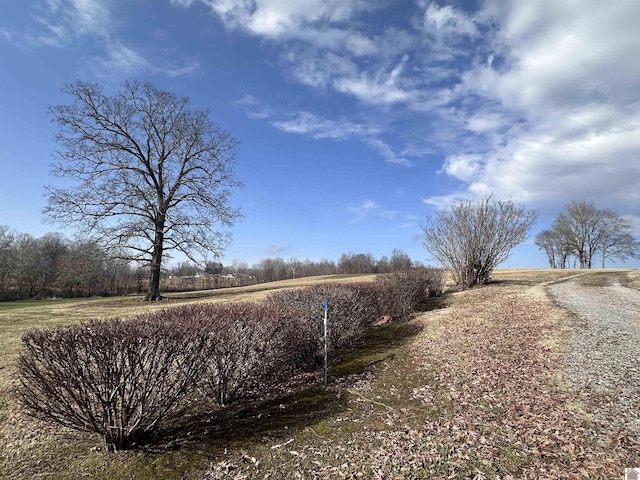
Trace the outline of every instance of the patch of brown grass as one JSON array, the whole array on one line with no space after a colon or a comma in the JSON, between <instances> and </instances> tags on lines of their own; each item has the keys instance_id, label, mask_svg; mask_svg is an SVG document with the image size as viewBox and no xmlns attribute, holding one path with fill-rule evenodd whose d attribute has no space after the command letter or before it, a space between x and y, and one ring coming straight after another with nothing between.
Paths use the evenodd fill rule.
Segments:
<instances>
[{"instance_id":1,"label":"patch of brown grass","mask_svg":"<svg viewBox=\"0 0 640 480\"><path fill-rule=\"evenodd\" d=\"M545 283L550 283L582 275L586 272L585 271L566 269L498 269L493 272L492 279L494 283L500 283L514 285L532 286Z\"/></svg>"},{"instance_id":2,"label":"patch of brown grass","mask_svg":"<svg viewBox=\"0 0 640 480\"><path fill-rule=\"evenodd\" d=\"M627 270L625 278L620 282L625 286L636 289L636 290L640 290L640 269L634 269L632 270Z\"/></svg>"},{"instance_id":3,"label":"patch of brown grass","mask_svg":"<svg viewBox=\"0 0 640 480\"><path fill-rule=\"evenodd\" d=\"M577 272L528 272L507 272L505 282L449 295L445 307L422 315L410 322L421 330L411 343L400 346L366 368L376 376L368 385L347 389L346 411L328 418L320 424L322 435L308 429L291 433L288 443L274 450L259 446L249 449L241 456L232 454L211 465L207 478L225 478L232 472L252 478L535 478L618 478L624 465L638 464L640 458L635 440L594 430L590 406L582 401L563 380L561 364L561 349L571 331L566 313L556 307L545 291L544 284L572 276Z\"/></svg>"}]
</instances>

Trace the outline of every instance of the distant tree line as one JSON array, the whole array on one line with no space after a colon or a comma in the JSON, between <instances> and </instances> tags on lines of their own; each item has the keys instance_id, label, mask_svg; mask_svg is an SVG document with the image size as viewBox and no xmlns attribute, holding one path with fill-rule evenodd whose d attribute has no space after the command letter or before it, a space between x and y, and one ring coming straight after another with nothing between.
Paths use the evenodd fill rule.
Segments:
<instances>
[{"instance_id":1,"label":"distant tree line","mask_svg":"<svg viewBox=\"0 0 640 480\"><path fill-rule=\"evenodd\" d=\"M5 226L0 226L0 301L28 299L32 298L110 296L141 293L146 290L150 272L148 267L120 258L118 252L105 248L95 240L70 240L58 233L48 233L39 238L28 234L16 232ZM391 255L377 259L370 253L349 253L341 255L338 261L324 259L316 260L289 258L266 258L253 265L237 260L226 266L219 262L211 261L199 265L191 261L182 261L162 271L161 283L163 291L181 291L233 287L310 276L341 274L388 273L422 266L421 262L414 262L402 250L394 249Z\"/></svg>"},{"instance_id":2,"label":"distant tree line","mask_svg":"<svg viewBox=\"0 0 640 480\"><path fill-rule=\"evenodd\" d=\"M170 276L185 279L185 285L189 280L201 278L200 282L192 281L196 288L202 284L202 278L209 274L224 278L219 280L222 285L226 278L235 276L239 280L244 278L248 283L248 279L254 279L254 283L261 283L312 276L343 274L389 273L423 267L421 262L411 260L409 256L401 250L395 248L389 256L384 255L378 259L372 253L346 253L341 255L338 261L324 259L316 260L292 258L286 259L280 257L260 259L261 261L250 266L248 263L236 260L231 265L225 266L216 262L209 262L203 267L189 261L182 262L167 271Z\"/></svg>"},{"instance_id":3,"label":"distant tree line","mask_svg":"<svg viewBox=\"0 0 640 480\"><path fill-rule=\"evenodd\" d=\"M123 295L143 291L148 277L148 271L129 262L115 257L114 252L108 252L96 242L91 240L70 241L61 234L49 233L39 238L10 230L7 226L0 226L0 300L13 300L52 297L74 297Z\"/></svg>"},{"instance_id":4,"label":"distant tree line","mask_svg":"<svg viewBox=\"0 0 640 480\"><path fill-rule=\"evenodd\" d=\"M546 255L551 268L565 269L578 266L583 269L589 269L593 267L596 260L600 260L600 267L605 268L607 261L624 260L631 258L640 258L640 244L632 234L632 226L630 222L613 211L608 209L597 209L594 204L583 201L573 201L556 217L550 229L544 230L535 237L535 243Z\"/></svg>"}]
</instances>

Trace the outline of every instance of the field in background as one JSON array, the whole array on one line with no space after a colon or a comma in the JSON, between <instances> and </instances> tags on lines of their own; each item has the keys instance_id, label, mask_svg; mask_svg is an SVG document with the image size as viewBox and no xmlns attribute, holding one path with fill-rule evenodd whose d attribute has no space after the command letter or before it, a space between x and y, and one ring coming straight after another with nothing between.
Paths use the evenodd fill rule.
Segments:
<instances>
[{"instance_id":1,"label":"field in background","mask_svg":"<svg viewBox=\"0 0 640 480\"><path fill-rule=\"evenodd\" d=\"M335 390L327 391L319 388L295 397L283 400L284 413L279 405L254 433L250 416L234 426L236 432L223 430L223 441L193 442L180 449L142 452L130 452L108 455L101 451L101 440L93 436L54 428L34 422L21 412L14 395L17 385L15 364L18 354L22 333L30 327L52 327L94 318L121 317L191 302L207 302L258 301L273 291L331 281L364 281L374 279L374 275L344 276L338 275L297 279L230 289L170 294L165 302L143 303L139 297L11 303L0 306L0 478L74 478L84 476L95 478L114 478L120 471L120 478L200 478L204 469L214 461L218 467L228 447L235 462L243 456L238 453L251 448L267 454L259 444L266 441L271 446L295 436L313 437L331 433L333 444L346 447L353 429L363 425L346 428L350 423L349 415L366 416L366 411L378 408L395 412L395 424L414 421L403 417L400 409L407 408L405 399L384 396L384 402L373 400L371 394L354 390L335 397ZM373 332L368 345L360 345L343 364L333 368L337 383L354 375L364 375L380 362L393 366L396 376L415 383L403 386L409 393L429 380L433 367L427 366L423 376L415 376L415 365L399 359L395 362L396 350L411 344L416 324L413 320L406 325L392 325ZM499 288L524 289L578 275L598 276L612 271L628 286L640 289L640 271L522 270L497 270L493 276L494 285L452 295L445 303L462 308L470 298L475 302ZM438 329L446 328L449 308L437 311ZM335 428L336 421L345 421L345 428ZM377 431L384 431L385 426L374 421ZM375 382L388 380L383 373ZM419 327L430 328L430 319ZM296 456L287 454L282 460ZM375 390L386 387L373 385ZM419 415L410 409L410 415Z\"/></svg>"}]
</instances>

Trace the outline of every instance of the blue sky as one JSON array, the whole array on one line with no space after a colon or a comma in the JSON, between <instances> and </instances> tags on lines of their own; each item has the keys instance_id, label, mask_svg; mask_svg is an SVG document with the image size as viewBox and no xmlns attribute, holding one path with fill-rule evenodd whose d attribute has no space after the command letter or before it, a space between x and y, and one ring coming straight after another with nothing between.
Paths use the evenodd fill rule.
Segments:
<instances>
[{"instance_id":1,"label":"blue sky","mask_svg":"<svg viewBox=\"0 0 640 480\"><path fill-rule=\"evenodd\" d=\"M399 247L414 259L430 263L420 239L420 222L452 202L493 193L495 198L510 199L541 212L531 237L549 225L556 214L571 200L593 201L599 208L612 208L632 221L640 234L640 3L636 0L521 1L231 0L11 0L0 4L0 224L38 236L60 228L42 222L43 185L57 182L49 176L56 131L46 107L71 101L59 91L64 84L78 80L97 82L114 92L125 79L145 81L191 99L193 107L210 109L213 122L242 141L237 151L237 176L246 186L232 198L245 217L233 229L233 242L221 259L229 265L235 258L251 264L269 256L337 259L342 252L365 252L380 257ZM545 267L545 258L530 241L515 250L505 267Z\"/></svg>"}]
</instances>

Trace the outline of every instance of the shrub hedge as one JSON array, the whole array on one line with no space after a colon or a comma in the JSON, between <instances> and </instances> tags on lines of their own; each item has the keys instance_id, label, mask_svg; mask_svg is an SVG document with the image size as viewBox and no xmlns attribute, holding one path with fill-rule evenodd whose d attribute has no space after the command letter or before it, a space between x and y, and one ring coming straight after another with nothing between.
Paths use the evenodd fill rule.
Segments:
<instances>
[{"instance_id":1,"label":"shrub hedge","mask_svg":"<svg viewBox=\"0 0 640 480\"><path fill-rule=\"evenodd\" d=\"M386 286L385 292L392 297L388 303L388 307L391 312L390 314L394 319L403 318L426 302L429 298L440 295L442 292L444 283L443 270L436 268L418 268L381 275L376 278L377 282Z\"/></svg>"},{"instance_id":2,"label":"shrub hedge","mask_svg":"<svg viewBox=\"0 0 640 480\"><path fill-rule=\"evenodd\" d=\"M261 394L266 394L291 371L289 354L287 354L286 333L293 319L290 310L262 303L235 303L231 304L199 304L174 308L169 312L165 312L165 317L176 323L187 322L204 336L206 361L203 373L197 385L208 397L221 406L227 405L243 399L249 399Z\"/></svg>"},{"instance_id":3,"label":"shrub hedge","mask_svg":"<svg viewBox=\"0 0 640 480\"><path fill-rule=\"evenodd\" d=\"M337 284L333 283L276 292L260 303L196 304L171 308L126 319L96 320L78 325L47 330L33 329L24 334L19 364L21 402L32 415L59 425L100 434L104 439L109 451L133 448L155 437L168 415L177 410L188 395L199 390L219 406L269 396L298 372L313 370L321 364L323 341L322 321L323 301L329 300L329 347L332 354L348 346L382 317L401 319L428 297L441 292L442 274L434 268L379 277L377 282Z\"/></svg>"},{"instance_id":4,"label":"shrub hedge","mask_svg":"<svg viewBox=\"0 0 640 480\"><path fill-rule=\"evenodd\" d=\"M153 437L163 420L193 389L204 370L205 339L197 330L184 324L165 321L161 315L149 314L126 320L91 321L83 324L49 330L31 329L22 338L24 349L19 360L19 370L21 382L20 399L30 412L38 417L73 429L94 432L102 435L110 451L131 448Z\"/></svg>"}]
</instances>

